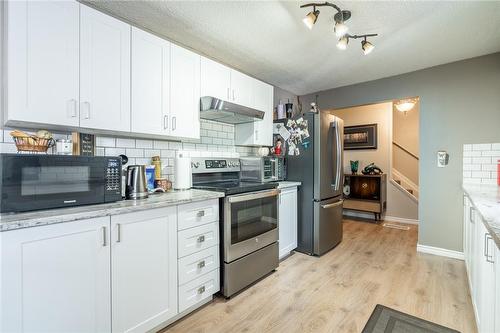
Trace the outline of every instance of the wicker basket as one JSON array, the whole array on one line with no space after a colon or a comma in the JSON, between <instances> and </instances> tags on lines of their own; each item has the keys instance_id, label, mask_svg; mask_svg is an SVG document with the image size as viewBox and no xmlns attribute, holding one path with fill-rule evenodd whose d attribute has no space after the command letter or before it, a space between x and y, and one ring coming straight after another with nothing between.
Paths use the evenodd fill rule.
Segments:
<instances>
[{"instance_id":1,"label":"wicker basket","mask_svg":"<svg viewBox=\"0 0 500 333\"><path fill-rule=\"evenodd\" d=\"M42 152L46 153L49 148L54 146L55 142L53 138L48 139L40 138L33 136L13 136L13 139L16 145L18 152Z\"/></svg>"}]
</instances>

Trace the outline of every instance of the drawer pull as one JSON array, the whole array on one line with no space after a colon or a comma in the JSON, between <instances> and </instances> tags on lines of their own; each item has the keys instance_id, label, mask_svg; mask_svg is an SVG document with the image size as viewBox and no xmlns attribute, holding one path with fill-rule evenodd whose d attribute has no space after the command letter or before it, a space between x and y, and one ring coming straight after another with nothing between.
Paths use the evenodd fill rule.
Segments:
<instances>
[{"instance_id":1,"label":"drawer pull","mask_svg":"<svg viewBox=\"0 0 500 333\"><path fill-rule=\"evenodd\" d=\"M203 294L205 291L205 286L201 286L203 287L198 288L198 294Z\"/></svg>"},{"instance_id":2,"label":"drawer pull","mask_svg":"<svg viewBox=\"0 0 500 333\"><path fill-rule=\"evenodd\" d=\"M204 217L205 215L205 211L203 210L199 211L198 210L197 217Z\"/></svg>"},{"instance_id":3,"label":"drawer pull","mask_svg":"<svg viewBox=\"0 0 500 333\"><path fill-rule=\"evenodd\" d=\"M204 261L200 261L197 266L198 266L199 269L203 268L204 266L205 268L205 261L203 260Z\"/></svg>"},{"instance_id":4,"label":"drawer pull","mask_svg":"<svg viewBox=\"0 0 500 333\"><path fill-rule=\"evenodd\" d=\"M205 241L205 237L206 236L202 235L198 237L197 242L201 243Z\"/></svg>"}]
</instances>

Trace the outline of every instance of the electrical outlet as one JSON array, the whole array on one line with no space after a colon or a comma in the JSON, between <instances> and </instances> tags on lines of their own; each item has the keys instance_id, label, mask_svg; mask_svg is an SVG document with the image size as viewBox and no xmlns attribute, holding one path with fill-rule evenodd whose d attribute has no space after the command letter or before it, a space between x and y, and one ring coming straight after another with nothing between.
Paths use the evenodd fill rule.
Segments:
<instances>
[{"instance_id":1,"label":"electrical outlet","mask_svg":"<svg viewBox=\"0 0 500 333\"><path fill-rule=\"evenodd\" d=\"M437 166L442 168L448 165L449 157L448 153L445 151L438 151L437 154Z\"/></svg>"}]
</instances>

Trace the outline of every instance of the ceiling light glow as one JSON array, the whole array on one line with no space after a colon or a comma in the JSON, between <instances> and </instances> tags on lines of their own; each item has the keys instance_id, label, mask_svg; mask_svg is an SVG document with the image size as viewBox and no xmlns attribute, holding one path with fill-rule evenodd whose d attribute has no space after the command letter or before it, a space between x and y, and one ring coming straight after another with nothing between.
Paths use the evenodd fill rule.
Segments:
<instances>
[{"instance_id":1,"label":"ceiling light glow","mask_svg":"<svg viewBox=\"0 0 500 333\"><path fill-rule=\"evenodd\" d=\"M348 31L348 27L342 22L336 22L334 27L334 31L337 37L340 38L344 36Z\"/></svg>"},{"instance_id":2,"label":"ceiling light glow","mask_svg":"<svg viewBox=\"0 0 500 333\"><path fill-rule=\"evenodd\" d=\"M372 52L375 47L373 44L368 41L364 40L361 42L362 48L364 55L367 55Z\"/></svg>"},{"instance_id":3,"label":"ceiling light glow","mask_svg":"<svg viewBox=\"0 0 500 333\"><path fill-rule=\"evenodd\" d=\"M348 37L344 36L345 37L340 38L337 43L336 45L338 49L342 50L346 50L348 45L348 41L349 41Z\"/></svg>"},{"instance_id":4,"label":"ceiling light glow","mask_svg":"<svg viewBox=\"0 0 500 333\"><path fill-rule=\"evenodd\" d=\"M303 20L303 22L306 26L308 28L311 30L316 22L320 12L319 10L314 10L310 12L309 12Z\"/></svg>"}]
</instances>

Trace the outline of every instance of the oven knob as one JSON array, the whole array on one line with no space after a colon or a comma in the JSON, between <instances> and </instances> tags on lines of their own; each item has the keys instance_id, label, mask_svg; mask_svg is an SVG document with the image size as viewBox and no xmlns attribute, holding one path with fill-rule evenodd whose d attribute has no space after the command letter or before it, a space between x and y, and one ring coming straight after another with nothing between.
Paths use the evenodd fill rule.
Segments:
<instances>
[{"instance_id":1,"label":"oven knob","mask_svg":"<svg viewBox=\"0 0 500 333\"><path fill-rule=\"evenodd\" d=\"M235 166L234 165L234 163L232 162L228 162L228 166L231 167Z\"/></svg>"},{"instance_id":2,"label":"oven knob","mask_svg":"<svg viewBox=\"0 0 500 333\"><path fill-rule=\"evenodd\" d=\"M191 165L191 167L198 168L200 164L199 162L192 162Z\"/></svg>"}]
</instances>

